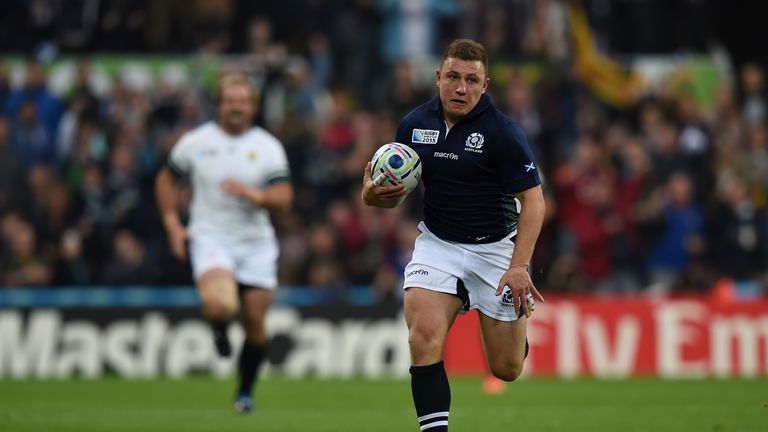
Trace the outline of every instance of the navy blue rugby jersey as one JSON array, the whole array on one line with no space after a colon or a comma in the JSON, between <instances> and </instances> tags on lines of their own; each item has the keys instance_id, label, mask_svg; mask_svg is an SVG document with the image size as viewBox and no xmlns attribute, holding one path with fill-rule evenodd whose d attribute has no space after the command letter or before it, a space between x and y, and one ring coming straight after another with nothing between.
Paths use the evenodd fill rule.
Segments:
<instances>
[{"instance_id":1,"label":"navy blue rugby jersey","mask_svg":"<svg viewBox=\"0 0 768 432\"><path fill-rule=\"evenodd\" d=\"M487 243L497 241L516 232L521 203L513 195L541 184L541 180L529 145L520 127L494 106L487 95L483 95L471 112L448 130L444 120L439 96L412 111L401 122L396 133L396 141L411 147L417 152L422 162L422 180L425 187L424 204L424 221L428 229L441 239L462 243Z\"/></svg>"}]
</instances>

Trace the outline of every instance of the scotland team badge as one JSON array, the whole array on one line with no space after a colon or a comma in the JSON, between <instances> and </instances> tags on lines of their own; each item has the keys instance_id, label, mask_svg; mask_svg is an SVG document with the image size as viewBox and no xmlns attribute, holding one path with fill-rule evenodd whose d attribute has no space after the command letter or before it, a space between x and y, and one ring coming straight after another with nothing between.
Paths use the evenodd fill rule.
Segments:
<instances>
[{"instance_id":1,"label":"scotland team badge","mask_svg":"<svg viewBox=\"0 0 768 432\"><path fill-rule=\"evenodd\" d=\"M482 153L482 149L484 142L484 136L481 134L476 132L469 135L465 143L465 151L469 151L477 153Z\"/></svg>"}]
</instances>

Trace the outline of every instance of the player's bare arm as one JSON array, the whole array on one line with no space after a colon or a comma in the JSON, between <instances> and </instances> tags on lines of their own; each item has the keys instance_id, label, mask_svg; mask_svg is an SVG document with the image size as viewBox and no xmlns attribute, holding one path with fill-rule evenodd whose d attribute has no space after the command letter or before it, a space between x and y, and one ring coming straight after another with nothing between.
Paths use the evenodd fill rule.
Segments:
<instances>
[{"instance_id":1,"label":"player's bare arm","mask_svg":"<svg viewBox=\"0 0 768 432\"><path fill-rule=\"evenodd\" d=\"M221 188L227 193L237 198L246 200L253 204L264 208L272 212L284 212L290 210L293 204L293 188L289 182L284 182L276 183L265 188L254 187L245 185L233 179L224 179L220 184Z\"/></svg>"},{"instance_id":2,"label":"player's bare arm","mask_svg":"<svg viewBox=\"0 0 768 432\"><path fill-rule=\"evenodd\" d=\"M361 196L365 204L369 206L384 208L392 208L397 206L399 198L407 194L406 187L402 184L384 186L376 185L371 176L371 163L368 161L363 174L363 186Z\"/></svg>"},{"instance_id":3,"label":"player's bare arm","mask_svg":"<svg viewBox=\"0 0 768 432\"><path fill-rule=\"evenodd\" d=\"M186 259L186 248L185 244L188 234L186 229L181 222L177 210L176 180L174 176L167 167L163 167L159 172L156 178L155 189L157 203L161 216L163 225L167 233L170 248L172 253L178 258L183 260Z\"/></svg>"},{"instance_id":4,"label":"player's bare arm","mask_svg":"<svg viewBox=\"0 0 768 432\"><path fill-rule=\"evenodd\" d=\"M544 301L543 297L533 285L528 269L537 239L543 223L545 211L545 203L542 189L539 185L515 195L522 202L522 207L518 222L518 228L513 255L508 269L502 277L497 288L496 295L501 295L505 286L509 287L513 294L516 313L524 312L526 316L530 316L531 311L529 310L525 299L528 293L532 294L535 300Z\"/></svg>"}]
</instances>

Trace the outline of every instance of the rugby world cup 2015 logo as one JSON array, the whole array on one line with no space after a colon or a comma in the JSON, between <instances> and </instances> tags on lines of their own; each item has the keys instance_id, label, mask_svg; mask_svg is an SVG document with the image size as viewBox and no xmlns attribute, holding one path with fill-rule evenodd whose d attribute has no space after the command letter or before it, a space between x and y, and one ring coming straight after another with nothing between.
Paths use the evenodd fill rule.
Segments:
<instances>
[{"instance_id":1,"label":"rugby world cup 2015 logo","mask_svg":"<svg viewBox=\"0 0 768 432\"><path fill-rule=\"evenodd\" d=\"M413 129L412 134L412 143L417 144L435 144L438 142L439 134L439 130L417 129Z\"/></svg>"},{"instance_id":2,"label":"rugby world cup 2015 logo","mask_svg":"<svg viewBox=\"0 0 768 432\"><path fill-rule=\"evenodd\" d=\"M469 151L478 153L482 153L482 148L484 144L484 136L481 134L476 132L469 135L465 143L465 151Z\"/></svg>"}]
</instances>

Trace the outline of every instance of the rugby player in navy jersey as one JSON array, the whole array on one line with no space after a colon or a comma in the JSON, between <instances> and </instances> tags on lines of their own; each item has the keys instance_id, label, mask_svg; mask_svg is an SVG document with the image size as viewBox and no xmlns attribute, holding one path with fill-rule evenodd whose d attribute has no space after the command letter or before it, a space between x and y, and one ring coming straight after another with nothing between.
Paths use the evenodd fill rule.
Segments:
<instances>
[{"instance_id":1,"label":"rugby player in navy jersey","mask_svg":"<svg viewBox=\"0 0 768 432\"><path fill-rule=\"evenodd\" d=\"M436 75L437 97L413 110L400 122L395 141L413 147L423 163L424 219L419 225L420 234L416 241L412 259L405 269L404 313L409 332L412 394L421 431L436 432L447 431L450 406L450 389L442 358L442 351L447 334L458 313L463 310L477 309L488 368L495 376L505 381L512 381L521 374L527 350L526 321L534 307L534 300L545 301L532 283L528 268L543 221L545 206L538 169L526 139L519 126L496 108L485 93L489 82L486 50L473 40L457 39L448 46ZM394 207L406 192L402 185L378 186L371 179L369 163L364 172L362 198L367 205L386 208Z\"/></svg>"}]
</instances>

